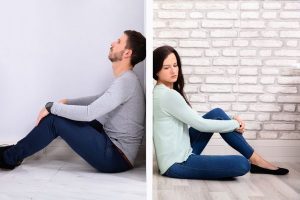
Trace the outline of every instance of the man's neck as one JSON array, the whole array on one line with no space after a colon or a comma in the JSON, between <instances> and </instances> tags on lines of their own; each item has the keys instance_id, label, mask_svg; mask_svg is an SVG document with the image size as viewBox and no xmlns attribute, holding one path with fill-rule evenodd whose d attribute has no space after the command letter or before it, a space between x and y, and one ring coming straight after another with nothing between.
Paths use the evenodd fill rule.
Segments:
<instances>
[{"instance_id":1,"label":"man's neck","mask_svg":"<svg viewBox=\"0 0 300 200\"><path fill-rule=\"evenodd\" d=\"M115 77L118 77L125 72L129 70L132 70L132 66L128 64L120 63L113 63L112 68L113 66L113 73Z\"/></svg>"}]
</instances>

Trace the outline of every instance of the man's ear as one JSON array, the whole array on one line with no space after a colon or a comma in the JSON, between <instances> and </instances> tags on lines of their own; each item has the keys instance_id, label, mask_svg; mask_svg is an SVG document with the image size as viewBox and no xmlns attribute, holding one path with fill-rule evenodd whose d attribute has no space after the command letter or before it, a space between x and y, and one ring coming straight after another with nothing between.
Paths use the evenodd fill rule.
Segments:
<instances>
[{"instance_id":1,"label":"man's ear","mask_svg":"<svg viewBox=\"0 0 300 200\"><path fill-rule=\"evenodd\" d=\"M132 56L132 50L130 49L125 49L124 55L127 59L128 58Z\"/></svg>"}]
</instances>

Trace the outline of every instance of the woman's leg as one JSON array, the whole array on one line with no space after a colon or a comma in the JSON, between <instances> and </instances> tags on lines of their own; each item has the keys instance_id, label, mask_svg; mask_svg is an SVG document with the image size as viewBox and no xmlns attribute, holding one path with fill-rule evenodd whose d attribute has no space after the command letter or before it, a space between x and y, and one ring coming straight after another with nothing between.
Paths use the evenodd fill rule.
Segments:
<instances>
[{"instance_id":1,"label":"woman's leg","mask_svg":"<svg viewBox=\"0 0 300 200\"><path fill-rule=\"evenodd\" d=\"M234 177L241 176L249 172L250 168L249 161L245 157L237 155L221 156L198 155L192 154L188 158L185 162L173 164L163 175L174 178L191 179L219 179L230 178Z\"/></svg>"},{"instance_id":2,"label":"woman's leg","mask_svg":"<svg viewBox=\"0 0 300 200\"><path fill-rule=\"evenodd\" d=\"M47 146L52 140L59 136L78 154L83 158L91 165L98 170L104 172L117 172L129 170L129 166L120 154L114 145L105 133L100 133L87 122L79 122L60 117L50 114L41 121L39 125L34 128L29 134L15 145L4 152L4 161L10 165L16 165L21 160L33 154Z\"/></svg>"}]
</instances>

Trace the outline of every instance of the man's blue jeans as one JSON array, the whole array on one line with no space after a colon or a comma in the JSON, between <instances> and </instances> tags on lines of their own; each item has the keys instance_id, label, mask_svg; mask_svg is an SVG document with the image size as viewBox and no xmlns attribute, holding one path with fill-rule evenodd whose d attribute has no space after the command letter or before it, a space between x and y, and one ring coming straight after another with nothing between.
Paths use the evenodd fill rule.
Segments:
<instances>
[{"instance_id":1,"label":"man's blue jeans","mask_svg":"<svg viewBox=\"0 0 300 200\"><path fill-rule=\"evenodd\" d=\"M7 164L14 165L25 158L37 152L45 147L53 140L59 136L78 154L92 166L101 172L105 172L110 173L126 171L132 168L117 147L112 142L101 127L101 124L96 125L94 120L91 124L91 122L83 122L75 121L50 114L40 121L39 125L34 128L30 133L15 145L4 152L4 160Z\"/></svg>"},{"instance_id":2,"label":"man's blue jeans","mask_svg":"<svg viewBox=\"0 0 300 200\"><path fill-rule=\"evenodd\" d=\"M201 132L193 128L189 128L189 132L191 145L194 153L190 155L187 160L181 163L176 163L171 166L164 174L166 176L175 178L194 179L217 179L230 178L243 175L247 173L250 169L250 164L248 160L254 152L253 148L247 143L241 134L235 131L227 133L221 133L222 138L232 147L244 156L236 155L226 155L222 156L206 155L200 155L203 150L209 141L213 134L214 133L207 133ZM226 120L230 120L226 113L220 108L216 108L205 114L203 118L207 119Z\"/></svg>"}]
</instances>

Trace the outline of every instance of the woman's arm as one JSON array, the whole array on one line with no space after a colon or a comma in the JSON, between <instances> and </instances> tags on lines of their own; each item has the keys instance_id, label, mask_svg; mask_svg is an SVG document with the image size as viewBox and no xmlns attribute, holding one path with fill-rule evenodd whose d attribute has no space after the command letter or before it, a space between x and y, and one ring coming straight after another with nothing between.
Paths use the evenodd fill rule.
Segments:
<instances>
[{"instance_id":1,"label":"woman's arm","mask_svg":"<svg viewBox=\"0 0 300 200\"><path fill-rule=\"evenodd\" d=\"M190 107L188 105L183 98L178 92L171 90L165 93L161 99L161 105L162 109L163 109L171 115L181 121L202 132L216 132L223 133L230 132L236 129L240 126L237 120L218 120L204 119L203 117L199 116L199 114Z\"/></svg>"}]
</instances>

